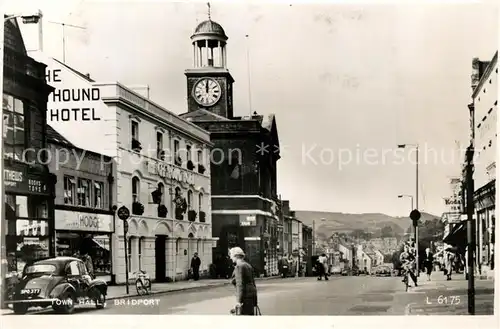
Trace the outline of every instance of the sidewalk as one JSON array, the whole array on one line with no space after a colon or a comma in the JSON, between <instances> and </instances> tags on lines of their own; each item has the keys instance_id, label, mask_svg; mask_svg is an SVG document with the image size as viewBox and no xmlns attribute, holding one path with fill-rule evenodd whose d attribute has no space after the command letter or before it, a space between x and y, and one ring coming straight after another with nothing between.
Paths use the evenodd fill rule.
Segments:
<instances>
[{"instance_id":1,"label":"sidewalk","mask_svg":"<svg viewBox=\"0 0 500 329\"><path fill-rule=\"evenodd\" d=\"M431 276L431 281L427 281L426 275L420 275L419 280L419 286L411 289L409 293L420 294L418 301L407 305L405 311L405 315L468 315L468 295L467 293L468 283L464 278L464 274L458 274L452 275L452 280L448 282L442 272L434 272ZM476 315L494 315L494 284L493 280L475 280L475 311Z\"/></svg>"}]
</instances>

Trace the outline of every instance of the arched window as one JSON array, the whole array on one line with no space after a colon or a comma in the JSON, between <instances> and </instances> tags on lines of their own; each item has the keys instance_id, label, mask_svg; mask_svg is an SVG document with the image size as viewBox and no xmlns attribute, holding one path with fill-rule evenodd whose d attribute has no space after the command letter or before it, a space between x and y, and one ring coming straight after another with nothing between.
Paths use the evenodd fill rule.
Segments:
<instances>
[{"instance_id":1,"label":"arched window","mask_svg":"<svg viewBox=\"0 0 500 329\"><path fill-rule=\"evenodd\" d=\"M200 192L198 196L198 211L201 212L203 208L203 193Z\"/></svg>"},{"instance_id":2,"label":"arched window","mask_svg":"<svg viewBox=\"0 0 500 329\"><path fill-rule=\"evenodd\" d=\"M141 270L142 268L142 262L143 256L142 258L142 253L144 250L144 242L145 238L144 237L140 237L138 241L138 269Z\"/></svg>"},{"instance_id":3,"label":"arched window","mask_svg":"<svg viewBox=\"0 0 500 329\"><path fill-rule=\"evenodd\" d=\"M158 182L158 190L161 194L160 195L160 199L159 204L164 204L164 197L165 191L164 184L160 182L159 184Z\"/></svg>"},{"instance_id":4,"label":"arched window","mask_svg":"<svg viewBox=\"0 0 500 329\"><path fill-rule=\"evenodd\" d=\"M175 197L180 197L181 195L181 189L178 187L176 187L175 190Z\"/></svg>"},{"instance_id":5,"label":"arched window","mask_svg":"<svg viewBox=\"0 0 500 329\"><path fill-rule=\"evenodd\" d=\"M194 238L194 237L193 233L189 233L188 238Z\"/></svg>"},{"instance_id":6,"label":"arched window","mask_svg":"<svg viewBox=\"0 0 500 329\"><path fill-rule=\"evenodd\" d=\"M132 196L133 202L139 202L140 188L140 181L138 177L133 177L132 180Z\"/></svg>"},{"instance_id":7,"label":"arched window","mask_svg":"<svg viewBox=\"0 0 500 329\"><path fill-rule=\"evenodd\" d=\"M187 200L188 208L189 210L193 209L193 193L190 189L187 194Z\"/></svg>"}]
</instances>

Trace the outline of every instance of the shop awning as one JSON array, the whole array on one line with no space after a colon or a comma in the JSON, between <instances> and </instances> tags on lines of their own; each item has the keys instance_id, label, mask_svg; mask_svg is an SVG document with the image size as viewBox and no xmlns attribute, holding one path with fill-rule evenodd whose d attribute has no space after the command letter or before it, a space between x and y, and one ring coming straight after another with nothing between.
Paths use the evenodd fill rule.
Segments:
<instances>
[{"instance_id":1,"label":"shop awning","mask_svg":"<svg viewBox=\"0 0 500 329\"><path fill-rule=\"evenodd\" d=\"M93 242L102 249L109 251L110 250L101 244L101 243L94 239L92 239Z\"/></svg>"},{"instance_id":2,"label":"shop awning","mask_svg":"<svg viewBox=\"0 0 500 329\"><path fill-rule=\"evenodd\" d=\"M464 248L467 243L467 234L466 223L458 223L460 224L455 224L448 234L443 238L443 241L448 244L454 246L460 247L463 246Z\"/></svg>"}]
</instances>

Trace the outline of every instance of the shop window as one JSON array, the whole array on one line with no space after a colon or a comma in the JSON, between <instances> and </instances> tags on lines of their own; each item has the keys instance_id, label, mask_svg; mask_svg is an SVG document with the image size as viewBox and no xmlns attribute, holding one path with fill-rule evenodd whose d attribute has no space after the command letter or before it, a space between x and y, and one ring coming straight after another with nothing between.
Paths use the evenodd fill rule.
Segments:
<instances>
[{"instance_id":1,"label":"shop window","mask_svg":"<svg viewBox=\"0 0 500 329\"><path fill-rule=\"evenodd\" d=\"M141 148L139 140L139 122L135 121L131 121L131 149L135 151L140 151Z\"/></svg>"},{"instance_id":2,"label":"shop window","mask_svg":"<svg viewBox=\"0 0 500 329\"><path fill-rule=\"evenodd\" d=\"M3 136L4 146L4 153L6 158L12 158L23 162L23 153L26 148L25 127L25 107L24 102L10 95L3 94L3 118L4 132Z\"/></svg>"},{"instance_id":3,"label":"shop window","mask_svg":"<svg viewBox=\"0 0 500 329\"><path fill-rule=\"evenodd\" d=\"M16 231L14 235L24 237L34 237L47 236L49 231L48 228L48 221L42 220L36 220L20 219L15 222L16 224ZM27 240L26 244L30 244L32 242ZM13 233L12 231L8 233Z\"/></svg>"},{"instance_id":4,"label":"shop window","mask_svg":"<svg viewBox=\"0 0 500 329\"><path fill-rule=\"evenodd\" d=\"M193 209L193 193L190 189L187 194L187 200L188 208L189 210Z\"/></svg>"},{"instance_id":5,"label":"shop window","mask_svg":"<svg viewBox=\"0 0 500 329\"><path fill-rule=\"evenodd\" d=\"M203 208L203 193L200 192L198 196L198 211L201 212Z\"/></svg>"},{"instance_id":6,"label":"shop window","mask_svg":"<svg viewBox=\"0 0 500 329\"><path fill-rule=\"evenodd\" d=\"M142 253L144 249L143 247L144 247L143 245L145 241L145 239L144 237L140 237L138 241L138 264L139 270L142 270L143 266L142 261Z\"/></svg>"},{"instance_id":7,"label":"shop window","mask_svg":"<svg viewBox=\"0 0 500 329\"><path fill-rule=\"evenodd\" d=\"M103 182L94 182L94 194L93 192L94 200L94 207L97 208L104 208L103 199L103 190L104 190L103 186L104 186Z\"/></svg>"},{"instance_id":8,"label":"shop window","mask_svg":"<svg viewBox=\"0 0 500 329\"><path fill-rule=\"evenodd\" d=\"M74 199L75 191L76 186L74 178L69 176L64 176L64 204L74 205L75 201Z\"/></svg>"},{"instance_id":9,"label":"shop window","mask_svg":"<svg viewBox=\"0 0 500 329\"><path fill-rule=\"evenodd\" d=\"M90 181L85 179L78 179L78 187L77 191L78 201L78 206L87 206L87 207L91 206L90 201Z\"/></svg>"},{"instance_id":10,"label":"shop window","mask_svg":"<svg viewBox=\"0 0 500 329\"><path fill-rule=\"evenodd\" d=\"M138 177L133 177L132 180L132 201L135 202L139 202L140 188L140 181Z\"/></svg>"}]
</instances>

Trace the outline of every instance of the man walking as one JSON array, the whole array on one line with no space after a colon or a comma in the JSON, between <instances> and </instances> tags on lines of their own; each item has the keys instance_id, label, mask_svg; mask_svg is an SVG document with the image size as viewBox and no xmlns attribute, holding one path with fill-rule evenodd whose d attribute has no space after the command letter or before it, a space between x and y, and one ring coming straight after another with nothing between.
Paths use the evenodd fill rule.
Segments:
<instances>
[{"instance_id":1,"label":"man walking","mask_svg":"<svg viewBox=\"0 0 500 329\"><path fill-rule=\"evenodd\" d=\"M325 281L328 280L327 267L327 260L326 254L323 253L318 259L318 269L319 275L318 280L321 280L324 275Z\"/></svg>"},{"instance_id":2,"label":"man walking","mask_svg":"<svg viewBox=\"0 0 500 329\"><path fill-rule=\"evenodd\" d=\"M191 268L193 275L193 277L195 281L199 280L199 269L201 265L201 261L199 257L197 252L195 252L191 261Z\"/></svg>"}]
</instances>

